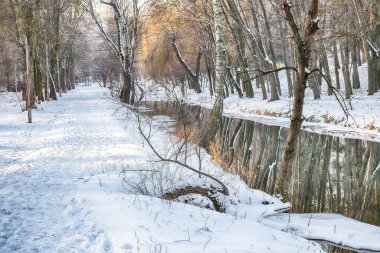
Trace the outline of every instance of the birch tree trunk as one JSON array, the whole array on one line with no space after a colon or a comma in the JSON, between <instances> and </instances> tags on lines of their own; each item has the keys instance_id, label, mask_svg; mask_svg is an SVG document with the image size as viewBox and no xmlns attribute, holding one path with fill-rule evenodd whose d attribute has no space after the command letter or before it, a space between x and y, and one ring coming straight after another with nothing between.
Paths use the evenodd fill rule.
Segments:
<instances>
[{"instance_id":1,"label":"birch tree trunk","mask_svg":"<svg viewBox=\"0 0 380 253\"><path fill-rule=\"evenodd\" d=\"M217 106L221 112L223 103L223 89L225 80L226 58L225 38L224 31L224 25L222 5L222 0L213 0L213 6L215 18L215 42L216 54L215 67L216 71L215 90L215 95L217 98Z\"/></svg>"},{"instance_id":2,"label":"birch tree trunk","mask_svg":"<svg viewBox=\"0 0 380 253\"><path fill-rule=\"evenodd\" d=\"M45 100L47 100L48 102L50 94L49 93L48 88L50 85L50 75L49 61L48 46L46 42L45 43L45 75L44 90Z\"/></svg>"},{"instance_id":3,"label":"birch tree trunk","mask_svg":"<svg viewBox=\"0 0 380 253\"><path fill-rule=\"evenodd\" d=\"M24 40L25 60L25 64L24 83L26 91L26 108L28 115L28 123L32 123L32 115L33 99L32 100L33 93L32 95L33 89L32 87L33 83L31 73L31 65L32 65L30 57L30 44L28 38L28 36L24 35Z\"/></svg>"},{"instance_id":4,"label":"birch tree trunk","mask_svg":"<svg viewBox=\"0 0 380 253\"><path fill-rule=\"evenodd\" d=\"M50 59L50 70L52 77L52 81L50 87L50 99L55 100L57 100L57 96L56 91L61 92L60 88L59 77L59 60L58 62L59 55L58 57L60 47L59 40L60 33L59 29L60 19L60 15L59 10L60 0L54 0L53 3L53 15L51 23L53 32L53 37L52 41L53 45L51 46Z\"/></svg>"},{"instance_id":5,"label":"birch tree trunk","mask_svg":"<svg viewBox=\"0 0 380 253\"><path fill-rule=\"evenodd\" d=\"M224 23L224 19L222 5L222 0L213 0L213 4L215 33L215 73L216 73L214 85L215 89L215 101L206 130L205 131L202 138L201 143L202 146L207 146L216 133L223 113L224 88L225 84L226 64L226 51L225 44Z\"/></svg>"},{"instance_id":6,"label":"birch tree trunk","mask_svg":"<svg viewBox=\"0 0 380 253\"><path fill-rule=\"evenodd\" d=\"M116 0L101 0L100 2L111 7L113 11L116 27L117 39L113 39L108 33L99 18L99 15L95 11L92 0L88 0L86 8L91 15L100 31L101 35L105 39L116 54L120 62L123 75L123 86L120 95L120 100L125 103L130 104L134 104L135 92L135 55L137 42L138 22L138 17L139 13L136 0L133 0L132 5L132 15L130 15L132 22L127 22L127 15L131 9L122 9L120 1Z\"/></svg>"},{"instance_id":7,"label":"birch tree trunk","mask_svg":"<svg viewBox=\"0 0 380 253\"><path fill-rule=\"evenodd\" d=\"M28 114L28 123L32 123L32 109L34 106L33 67L33 60L32 56L33 48L35 44L34 17L34 7L35 7L33 2L22 3L22 4L14 2L10 0L9 2L14 15L17 35L23 50L24 64L24 80L25 102L25 108Z\"/></svg>"}]
</instances>

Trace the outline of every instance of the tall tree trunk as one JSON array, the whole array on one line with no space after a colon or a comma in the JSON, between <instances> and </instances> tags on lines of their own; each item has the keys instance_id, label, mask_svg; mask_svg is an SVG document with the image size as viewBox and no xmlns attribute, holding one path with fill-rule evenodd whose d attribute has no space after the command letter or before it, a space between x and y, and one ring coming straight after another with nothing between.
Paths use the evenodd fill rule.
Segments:
<instances>
[{"instance_id":1,"label":"tall tree trunk","mask_svg":"<svg viewBox=\"0 0 380 253\"><path fill-rule=\"evenodd\" d=\"M52 41L53 45L51 46L50 59L50 70L52 77L52 81L50 87L50 98L54 100L57 100L57 96L56 91L61 92L60 90L59 73L60 68L59 67L59 54L60 46L59 42L60 32L59 26L60 28L60 0L54 0L53 3L53 13L52 24L53 36Z\"/></svg>"},{"instance_id":2,"label":"tall tree trunk","mask_svg":"<svg viewBox=\"0 0 380 253\"><path fill-rule=\"evenodd\" d=\"M322 68L324 72L328 82L328 94L330 97L333 93L333 91L329 84L333 83L332 82L331 74L330 73L330 69L327 56L326 49L324 45L322 43L320 48L321 52L321 57L320 61L321 61Z\"/></svg>"},{"instance_id":3,"label":"tall tree trunk","mask_svg":"<svg viewBox=\"0 0 380 253\"><path fill-rule=\"evenodd\" d=\"M374 28L370 40L371 40L370 47L371 48L368 63L368 75L369 79L368 90L368 95L372 95L379 90L380 86L380 79L379 75L380 71L380 54L379 50L380 46L380 22L374 22L380 20L380 3L376 0L371 7L371 20L374 24Z\"/></svg>"},{"instance_id":4,"label":"tall tree trunk","mask_svg":"<svg viewBox=\"0 0 380 253\"><path fill-rule=\"evenodd\" d=\"M291 10L292 5L287 0L283 0L283 9L289 26L293 33L296 45L298 57L297 78L294 87L294 99L290 127L281 163L280 171L276 185L276 191L283 194L286 202L287 192L285 185L288 173L291 169L294 158L296 154L296 150L297 140L300 133L302 122L303 121L302 116L304 101L307 80L308 78L308 74L306 70L309 66L311 51L311 46L314 34L317 32L318 28L318 7L319 5L318 0L311 0L309 6L307 27L302 38L300 29L297 25Z\"/></svg>"},{"instance_id":5,"label":"tall tree trunk","mask_svg":"<svg viewBox=\"0 0 380 253\"><path fill-rule=\"evenodd\" d=\"M217 99L217 105L218 111L222 112L223 106L223 89L225 81L226 57L225 37L224 32L223 10L222 9L222 0L213 0L213 4L215 24L215 40L216 54L215 67L216 71L215 90L216 95Z\"/></svg>"},{"instance_id":6,"label":"tall tree trunk","mask_svg":"<svg viewBox=\"0 0 380 253\"><path fill-rule=\"evenodd\" d=\"M279 20L279 22L281 41L282 51L284 62L285 67L289 67L287 56L287 53L285 53L289 50L286 47L285 40L284 31L282 23L282 20ZM293 95L293 85L290 70L288 69L286 69L287 82L288 86L288 97L292 97ZM285 31L287 32L287 27L285 27Z\"/></svg>"},{"instance_id":7,"label":"tall tree trunk","mask_svg":"<svg viewBox=\"0 0 380 253\"><path fill-rule=\"evenodd\" d=\"M268 41L269 55L272 62L272 67L273 69L277 69L277 62L275 53L274 48L273 41L273 37L270 29L268 16L267 15L266 9L262 0L259 0L259 2L262 12L265 26L267 34L266 38ZM278 72L275 72L274 74L276 82L278 94L281 95L282 95L281 87L280 82L278 75Z\"/></svg>"},{"instance_id":8,"label":"tall tree trunk","mask_svg":"<svg viewBox=\"0 0 380 253\"><path fill-rule=\"evenodd\" d=\"M75 59L74 52L72 52L73 56L72 54L71 63L71 76L70 74L71 79L72 89L75 89L76 87L75 72L76 64Z\"/></svg>"},{"instance_id":9,"label":"tall tree trunk","mask_svg":"<svg viewBox=\"0 0 380 253\"><path fill-rule=\"evenodd\" d=\"M224 22L222 4L222 0L213 0L214 21L215 27L215 46L216 50L215 65L215 74L216 72L215 81L215 102L208 122L207 127L202 138L201 145L203 146L207 146L216 133L223 113L224 88L225 84L226 66L226 49L225 45Z\"/></svg>"},{"instance_id":10,"label":"tall tree trunk","mask_svg":"<svg viewBox=\"0 0 380 253\"><path fill-rule=\"evenodd\" d=\"M120 98L122 102L129 104L131 100L131 84L132 80L130 74L129 69L125 70L124 68L123 71L123 86L120 94Z\"/></svg>"},{"instance_id":11,"label":"tall tree trunk","mask_svg":"<svg viewBox=\"0 0 380 253\"><path fill-rule=\"evenodd\" d=\"M339 62L338 53L337 44L335 40L333 45L334 61L334 69L335 73L336 89L340 90L341 87L340 82L340 76L339 72L340 66Z\"/></svg>"},{"instance_id":12,"label":"tall tree trunk","mask_svg":"<svg viewBox=\"0 0 380 253\"><path fill-rule=\"evenodd\" d=\"M45 99L48 100L50 95L48 89L50 86L50 75L49 58L49 52L48 45L45 41L45 80L44 85Z\"/></svg>"},{"instance_id":13,"label":"tall tree trunk","mask_svg":"<svg viewBox=\"0 0 380 253\"><path fill-rule=\"evenodd\" d=\"M263 76L261 76L261 72L257 71L254 73L257 75L256 82L256 87L260 89L261 87L263 100L269 99L268 98L267 93L265 85L265 81ZM252 41L251 45L249 47L250 52L253 57L253 65L256 70L258 70L262 69L259 61L257 55L257 50L255 41Z\"/></svg>"},{"instance_id":14,"label":"tall tree trunk","mask_svg":"<svg viewBox=\"0 0 380 253\"><path fill-rule=\"evenodd\" d=\"M252 57L257 57L260 63L266 72L273 69L273 63L270 59L266 53L265 49L264 44L261 37L258 18L257 19L256 7L252 0L249 1L249 2L255 30L257 34L254 39L254 44L256 44L256 54ZM274 74L268 74L267 78L271 92L269 101L272 101L279 100L279 97L276 79Z\"/></svg>"},{"instance_id":15,"label":"tall tree trunk","mask_svg":"<svg viewBox=\"0 0 380 253\"><path fill-rule=\"evenodd\" d=\"M172 44L173 48L178 60L190 78L191 85L194 90L198 93L199 93L203 92L201 90L199 79L200 70L201 60L203 54L201 51L198 53L197 60L197 64L195 74L193 71L183 58L176 43L174 41Z\"/></svg>"},{"instance_id":16,"label":"tall tree trunk","mask_svg":"<svg viewBox=\"0 0 380 253\"><path fill-rule=\"evenodd\" d=\"M248 59L246 51L246 42L243 35L241 28L237 27L237 39L236 43L237 51L239 56L240 68L240 72L239 76L242 80L244 89L247 97L252 98L254 97L254 93L251 80L249 73L249 68Z\"/></svg>"},{"instance_id":17,"label":"tall tree trunk","mask_svg":"<svg viewBox=\"0 0 380 253\"><path fill-rule=\"evenodd\" d=\"M35 58L33 62L34 68L34 80L35 86L38 99L38 103L39 103L44 100L42 79L42 75L40 67L39 61ZM38 56L34 56L36 57Z\"/></svg>"},{"instance_id":18,"label":"tall tree trunk","mask_svg":"<svg viewBox=\"0 0 380 253\"><path fill-rule=\"evenodd\" d=\"M205 55L204 59L206 67L208 79L209 81L209 87L210 95L213 96L214 94L214 69L212 65L212 60L208 59L210 58L209 54L210 55L208 51Z\"/></svg>"},{"instance_id":19,"label":"tall tree trunk","mask_svg":"<svg viewBox=\"0 0 380 253\"><path fill-rule=\"evenodd\" d=\"M354 38L352 42L351 52L352 66L352 77L353 89L359 89L360 87L360 82L358 68L358 60L357 51L356 38Z\"/></svg>"},{"instance_id":20,"label":"tall tree trunk","mask_svg":"<svg viewBox=\"0 0 380 253\"><path fill-rule=\"evenodd\" d=\"M243 90L246 94L247 97L252 98L254 97L254 93L251 80L249 73L249 67L248 60L246 52L246 41L244 37L242 28L240 27L244 24L240 24L242 17L239 15L238 17L234 16L236 20L240 21L235 25L229 21L228 15L225 14L226 22L231 31L234 40L239 63L236 77L236 81L233 80L235 87L239 87L240 90L240 80L242 80L242 86ZM239 13L236 1L228 0L227 3L231 13ZM232 72L230 67L227 74L230 76ZM240 93L239 91L236 92Z\"/></svg>"},{"instance_id":21,"label":"tall tree trunk","mask_svg":"<svg viewBox=\"0 0 380 253\"><path fill-rule=\"evenodd\" d=\"M350 98L352 94L352 88L350 76L349 62L350 60L349 50L348 43L348 38L346 37L344 42L341 44L341 48L340 53L341 51L342 64L342 68L345 85L345 95L346 99L350 99Z\"/></svg>"},{"instance_id":22,"label":"tall tree trunk","mask_svg":"<svg viewBox=\"0 0 380 253\"><path fill-rule=\"evenodd\" d=\"M28 113L28 123L32 123L32 109L34 105L33 92L33 80L31 71L32 67L32 64L30 54L31 50L30 49L30 43L28 37L29 36L24 36L25 65L24 82L26 94L26 109Z\"/></svg>"},{"instance_id":23,"label":"tall tree trunk","mask_svg":"<svg viewBox=\"0 0 380 253\"><path fill-rule=\"evenodd\" d=\"M320 99L321 93L321 77L320 73L314 73L308 80L309 85L312 89L314 98L314 100L319 99ZM313 69L317 68L321 69L318 65L318 59L314 59L310 61L312 62L311 66L311 69Z\"/></svg>"},{"instance_id":24,"label":"tall tree trunk","mask_svg":"<svg viewBox=\"0 0 380 253\"><path fill-rule=\"evenodd\" d=\"M363 3L359 0L352 0L356 16L357 16L358 24L359 24L360 32L361 46L359 47L363 52L363 56L366 62L369 64L368 54L369 52L368 39L368 35L366 31L365 30L366 24L366 20L368 16L365 10L364 9ZM360 55L360 54L361 53L357 54ZM361 56L357 57L360 58L360 57ZM361 65L361 64L362 63L358 64Z\"/></svg>"},{"instance_id":25,"label":"tall tree trunk","mask_svg":"<svg viewBox=\"0 0 380 253\"><path fill-rule=\"evenodd\" d=\"M63 96L62 95L61 80L61 69L60 67L61 63L59 59L59 54L57 54L55 55L56 59L55 57L56 67L56 79L57 77L56 89L58 89L59 97Z\"/></svg>"}]
</instances>

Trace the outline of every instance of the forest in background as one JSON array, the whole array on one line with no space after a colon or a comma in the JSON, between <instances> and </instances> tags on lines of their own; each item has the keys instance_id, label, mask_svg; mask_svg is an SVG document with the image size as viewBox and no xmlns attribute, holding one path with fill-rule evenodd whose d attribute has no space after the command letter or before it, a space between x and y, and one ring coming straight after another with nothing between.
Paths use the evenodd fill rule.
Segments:
<instances>
[{"instance_id":1,"label":"forest in background","mask_svg":"<svg viewBox=\"0 0 380 253\"><path fill-rule=\"evenodd\" d=\"M185 1L156 0L146 1L109 1L69 0L56 0L52 1L36 0L21 1L10 0L1 2L0 16L0 48L1 52L0 73L1 86L8 90L26 90L25 71L27 64L31 76L32 92L41 101L46 98L56 98L56 93L72 88L75 82L87 80L98 80L109 87L125 79L126 65L133 81L138 84L141 79L179 86L199 92L209 89L212 95L215 88L215 39L214 12L211 0ZM246 0L242 1L222 0L223 26L225 36L226 66L224 97L236 92L241 97L254 97L253 87L261 88L263 100L276 101L283 92L292 97L296 77L293 69L298 65L297 41L287 21L282 1ZM335 90L343 90L345 98L349 99L353 90L361 87L358 69L362 64L368 64L368 96L379 90L379 51L378 40L379 4L373 0L331 0L320 1L317 14L318 30L312 39L309 70L319 69L308 81L307 87L312 88L315 100L324 95L333 95ZM309 5L308 1L291 1L292 15L301 33L306 30ZM129 33L123 35L112 7L111 2L117 3L125 24L124 31ZM278 72L266 73L278 69L286 71L286 86L279 83ZM327 94L320 94L323 77L331 84ZM127 63L120 59L121 53L130 56ZM340 81L339 74L343 74L344 82ZM30 53L26 64L26 51ZM117 48L124 43L126 48Z\"/></svg>"}]
</instances>

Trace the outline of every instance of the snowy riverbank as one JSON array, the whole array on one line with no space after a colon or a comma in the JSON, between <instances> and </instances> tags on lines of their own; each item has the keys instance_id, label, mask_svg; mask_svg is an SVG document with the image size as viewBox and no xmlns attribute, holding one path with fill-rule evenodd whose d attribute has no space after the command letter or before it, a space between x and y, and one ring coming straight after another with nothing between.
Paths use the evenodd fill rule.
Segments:
<instances>
[{"instance_id":1,"label":"snowy riverbank","mask_svg":"<svg viewBox=\"0 0 380 253\"><path fill-rule=\"evenodd\" d=\"M315 100L311 89L309 87L306 91L304 110L303 114L305 119L303 126L305 130L337 136L342 136L380 142L380 93L377 93L372 96L367 96L368 82L368 66L364 65L359 68L361 85L360 89L353 90L354 93L350 101L345 100L346 105L349 109L349 114L348 121L335 96L327 96L327 87L324 82L321 88L321 98ZM290 123L290 115L293 99L288 97L286 76L283 70L279 75L283 93L279 100L270 102L267 100L262 100L262 94L261 89L254 87L255 94L255 98L246 98L240 99L237 94L233 94L226 98L224 102L224 114L228 116L260 122L273 125L288 126ZM165 88L161 85L150 82L146 82L147 88L147 94L144 100L151 101L175 100L176 99L181 100L191 105L197 105L208 108L212 108L214 101L206 88L202 94L197 94L191 90L184 98L179 88ZM344 98L344 87L339 91ZM350 109L349 102L352 106L352 110ZM343 78L340 83L344 83Z\"/></svg>"},{"instance_id":2,"label":"snowy riverbank","mask_svg":"<svg viewBox=\"0 0 380 253\"><path fill-rule=\"evenodd\" d=\"M95 87L81 87L63 96L60 100L40 105L33 115L35 123L26 125L26 114L20 112L20 106L11 94L0 103L0 167L0 252L188 252L323 252L318 244L304 239L300 235L280 231L287 221L280 221L281 225L266 226L268 217L279 209L288 207L276 199L256 190L251 190L237 177L222 172L204 151L202 163L207 171L224 180L237 202L227 208L227 215L193 206L136 194L131 187L123 183L123 176L132 180L141 176L134 169L154 168L156 159L137 131L135 117L109 98L109 90ZM368 239L380 241L379 229L362 224L358 245L376 247ZM161 124L158 120L153 126L153 141L164 151L174 140L159 128ZM322 227L321 231L333 241L340 240L339 231L334 232ZM121 175L120 171L127 168L132 170ZM191 176L184 172L186 180L191 182ZM270 205L262 205L264 199ZM350 220L344 220L349 225Z\"/></svg>"}]
</instances>

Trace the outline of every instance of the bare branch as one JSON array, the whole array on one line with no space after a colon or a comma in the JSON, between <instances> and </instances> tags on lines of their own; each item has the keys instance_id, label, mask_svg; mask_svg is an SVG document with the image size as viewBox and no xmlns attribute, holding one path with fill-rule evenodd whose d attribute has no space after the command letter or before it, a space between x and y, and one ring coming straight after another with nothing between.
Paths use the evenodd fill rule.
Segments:
<instances>
[{"instance_id":1,"label":"bare branch","mask_svg":"<svg viewBox=\"0 0 380 253\"><path fill-rule=\"evenodd\" d=\"M292 70L296 72L298 72L298 71L295 67L287 66L288 67L284 67L278 68L273 70L265 71L258 69L250 70L253 72L258 72L261 74L254 76L256 77L251 78L251 80L253 80L259 77L260 77L274 73L279 72L285 70Z\"/></svg>"},{"instance_id":2,"label":"bare branch","mask_svg":"<svg viewBox=\"0 0 380 253\"><path fill-rule=\"evenodd\" d=\"M162 162L167 162L176 164L189 170L193 172L208 178L217 183L221 186L222 190L221 192L226 196L230 195L229 194L229 191L225 184L221 181L215 177L206 173L203 172L195 169L190 166L189 165L178 160L163 157L153 145L150 140L151 136L151 129L147 135L142 128L141 120L141 116L139 112L135 109L131 108L133 107L128 106L128 110L129 109L134 113L137 118L138 124L138 129L141 135L151 149L154 153L160 160Z\"/></svg>"},{"instance_id":3,"label":"bare branch","mask_svg":"<svg viewBox=\"0 0 380 253\"><path fill-rule=\"evenodd\" d=\"M331 82L327 77L327 76L323 74L322 70L318 69L320 68L314 68L309 74L308 72L308 76L312 75L313 73L318 72L323 78L326 82L330 89L332 90L335 97L343 111L346 117L347 122L348 120L348 118L351 117L356 125L357 125L356 121L355 120L349 112L349 110L345 102L345 100L339 91L333 86ZM340 100L339 98L340 96Z\"/></svg>"}]
</instances>

